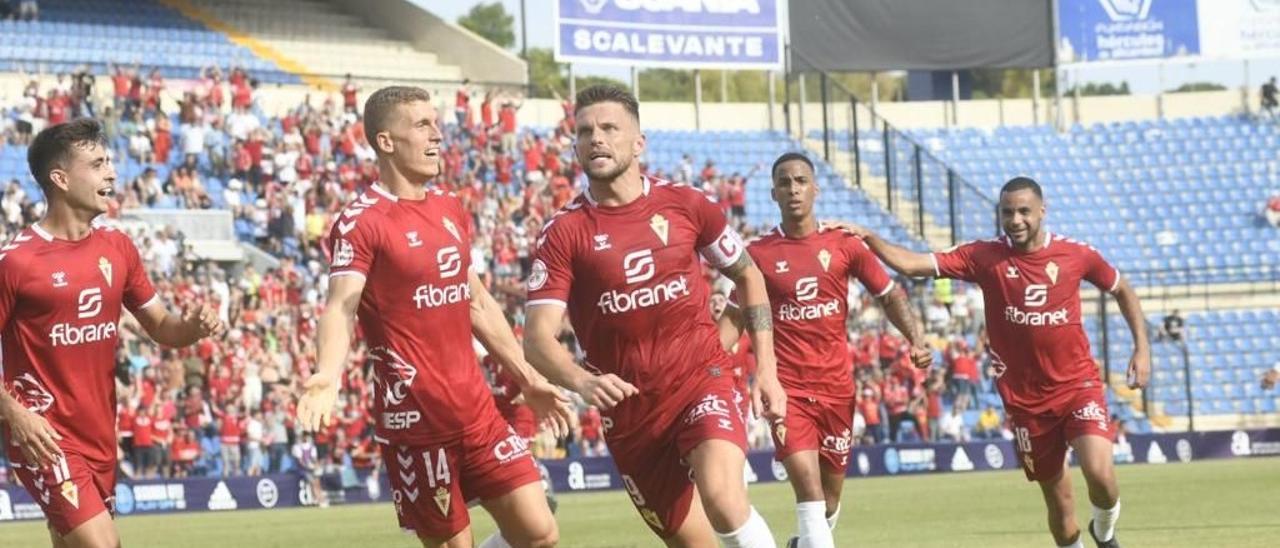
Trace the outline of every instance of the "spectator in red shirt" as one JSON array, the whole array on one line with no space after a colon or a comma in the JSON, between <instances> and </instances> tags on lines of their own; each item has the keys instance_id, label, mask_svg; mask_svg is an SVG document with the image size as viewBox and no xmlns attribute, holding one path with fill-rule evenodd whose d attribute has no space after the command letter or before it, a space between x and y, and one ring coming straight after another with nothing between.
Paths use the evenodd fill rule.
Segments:
<instances>
[{"instance_id":1,"label":"spectator in red shirt","mask_svg":"<svg viewBox=\"0 0 1280 548\"><path fill-rule=\"evenodd\" d=\"M1276 194L1269 198L1264 214L1269 224L1274 227L1280 228L1280 194Z\"/></svg>"},{"instance_id":2,"label":"spectator in red shirt","mask_svg":"<svg viewBox=\"0 0 1280 548\"><path fill-rule=\"evenodd\" d=\"M221 418L219 429L219 437L221 445L222 471L222 476L237 476L241 474L241 450L240 446L242 435L242 426L238 414L236 406L229 406Z\"/></svg>"},{"instance_id":3,"label":"spectator in red shirt","mask_svg":"<svg viewBox=\"0 0 1280 548\"><path fill-rule=\"evenodd\" d=\"M152 421L151 425L153 446L152 452L153 466L152 477L160 476L167 477L171 475L169 468L169 449L173 442L173 425L172 416L164 412L158 402L151 406L151 413Z\"/></svg>"},{"instance_id":4,"label":"spectator in red shirt","mask_svg":"<svg viewBox=\"0 0 1280 548\"><path fill-rule=\"evenodd\" d=\"M464 79L461 85L458 89L455 95L455 113L457 125L463 128L471 128L469 102L470 100L469 79Z\"/></svg>"},{"instance_id":5,"label":"spectator in red shirt","mask_svg":"<svg viewBox=\"0 0 1280 548\"><path fill-rule=\"evenodd\" d=\"M163 116L156 119L155 128L152 139L155 162L162 165L167 165L169 162L169 154L173 145L173 141L171 129L171 124L168 118Z\"/></svg>"},{"instance_id":6,"label":"spectator in red shirt","mask_svg":"<svg viewBox=\"0 0 1280 548\"><path fill-rule=\"evenodd\" d=\"M492 129L495 123L492 105L492 100L494 95L494 91L487 91L484 96L480 109L480 116L481 124L480 131L486 132Z\"/></svg>"},{"instance_id":7,"label":"spectator in red shirt","mask_svg":"<svg viewBox=\"0 0 1280 548\"><path fill-rule=\"evenodd\" d=\"M957 398L962 395L968 396L964 401L969 402L976 398L977 386L980 381L978 364L974 352L968 348L966 343L962 340L954 343L950 358L951 371L950 390L953 397Z\"/></svg>"},{"instance_id":8,"label":"spectator in red shirt","mask_svg":"<svg viewBox=\"0 0 1280 548\"><path fill-rule=\"evenodd\" d=\"M887 379L884 390L884 401L889 418L889 443L896 443L901 441L899 437L901 425L904 421L913 420L908 412L910 397L908 389L901 380L895 376Z\"/></svg>"},{"instance_id":9,"label":"spectator in red shirt","mask_svg":"<svg viewBox=\"0 0 1280 548\"><path fill-rule=\"evenodd\" d=\"M514 101L508 100L503 102L499 114L499 127L501 138L502 149L504 152L511 153L516 149L517 141L517 131L516 112L522 105Z\"/></svg>"},{"instance_id":10,"label":"spectator in red shirt","mask_svg":"<svg viewBox=\"0 0 1280 548\"><path fill-rule=\"evenodd\" d=\"M582 452L584 456L603 456L607 454L602 436L602 418L598 409L594 406L588 406L582 413L580 419L580 427L582 434Z\"/></svg>"},{"instance_id":11,"label":"spectator in red shirt","mask_svg":"<svg viewBox=\"0 0 1280 548\"><path fill-rule=\"evenodd\" d=\"M181 478L187 477L191 474L194 464L200 453L200 446L193 431L182 428L178 433L170 451L170 458L172 462L172 477Z\"/></svg>"},{"instance_id":12,"label":"spectator in red shirt","mask_svg":"<svg viewBox=\"0 0 1280 548\"><path fill-rule=\"evenodd\" d=\"M523 153L524 167L526 174L525 178L526 182L533 183L543 182L544 178L542 171L545 164L544 160L546 154L545 145L541 137L536 137L530 134L526 135L521 145L521 149Z\"/></svg>"},{"instance_id":13,"label":"spectator in red shirt","mask_svg":"<svg viewBox=\"0 0 1280 548\"><path fill-rule=\"evenodd\" d=\"M886 330L880 334L878 346L878 353L881 370L886 372L893 365L902 349L902 342L898 338L891 334Z\"/></svg>"},{"instance_id":14,"label":"spectator in red shirt","mask_svg":"<svg viewBox=\"0 0 1280 548\"><path fill-rule=\"evenodd\" d=\"M134 420L134 452L133 456L134 476L138 478L152 478L155 465L153 451L154 443L153 418L149 407L140 405Z\"/></svg>"},{"instance_id":15,"label":"spectator in red shirt","mask_svg":"<svg viewBox=\"0 0 1280 548\"><path fill-rule=\"evenodd\" d=\"M871 442L877 444L882 442L885 436L881 414L881 396L879 388L879 379L880 375L877 370L863 386L861 396L857 401L858 412L863 416L866 427L866 431L871 437Z\"/></svg>"},{"instance_id":16,"label":"spectator in red shirt","mask_svg":"<svg viewBox=\"0 0 1280 548\"><path fill-rule=\"evenodd\" d=\"M343 99L343 106L345 111L354 113L358 111L358 101L357 96L359 88L354 81L352 76L349 72L345 77L344 83L341 91Z\"/></svg>"}]
</instances>

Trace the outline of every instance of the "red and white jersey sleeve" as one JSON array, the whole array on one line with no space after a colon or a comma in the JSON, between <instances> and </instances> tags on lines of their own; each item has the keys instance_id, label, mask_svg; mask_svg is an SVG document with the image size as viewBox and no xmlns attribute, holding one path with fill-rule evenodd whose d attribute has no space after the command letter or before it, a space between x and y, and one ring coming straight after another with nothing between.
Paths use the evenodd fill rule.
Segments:
<instances>
[{"instance_id":1,"label":"red and white jersey sleeve","mask_svg":"<svg viewBox=\"0 0 1280 548\"><path fill-rule=\"evenodd\" d=\"M843 244L843 250L848 258L848 277L856 279L873 295L877 297L882 297L886 295L893 289L894 285L892 280L875 255L862 239L846 234L840 234Z\"/></svg>"}]
</instances>

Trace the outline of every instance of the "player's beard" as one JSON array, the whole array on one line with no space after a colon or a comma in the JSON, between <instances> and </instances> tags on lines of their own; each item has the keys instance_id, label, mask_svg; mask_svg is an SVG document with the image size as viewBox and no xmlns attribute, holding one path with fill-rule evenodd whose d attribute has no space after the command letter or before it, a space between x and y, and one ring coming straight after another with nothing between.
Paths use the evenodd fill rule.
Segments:
<instances>
[{"instance_id":1,"label":"player's beard","mask_svg":"<svg viewBox=\"0 0 1280 548\"><path fill-rule=\"evenodd\" d=\"M584 170L590 180L595 181L610 182L615 180L629 169L634 159L629 157L625 162L620 160L617 156L614 156L615 164L614 168L603 170L594 170L591 166L590 159L583 164Z\"/></svg>"}]
</instances>

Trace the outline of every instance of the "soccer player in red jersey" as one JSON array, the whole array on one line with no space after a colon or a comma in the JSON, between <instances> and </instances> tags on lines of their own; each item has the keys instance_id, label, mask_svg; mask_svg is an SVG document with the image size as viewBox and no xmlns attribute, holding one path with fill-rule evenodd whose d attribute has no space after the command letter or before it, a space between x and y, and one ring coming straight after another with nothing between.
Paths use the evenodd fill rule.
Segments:
<instances>
[{"instance_id":1,"label":"soccer player in red jersey","mask_svg":"<svg viewBox=\"0 0 1280 548\"><path fill-rule=\"evenodd\" d=\"M786 397L778 381L772 348L771 321L763 279L721 210L696 189L642 176L638 160L645 150L637 100L628 91L609 86L591 86L576 96L576 153L591 185L544 224L529 280L525 349L532 363L557 384L571 388L602 411L605 439L633 503L651 529L670 546L714 546L718 535L728 547L774 547L769 527L750 505L743 480L746 444L744 395L736 388L729 357L720 346L699 255L738 284L760 365L753 402L771 420L784 416ZM566 310L587 359L581 368L557 338Z\"/></svg>"},{"instance_id":2,"label":"soccer player in red jersey","mask_svg":"<svg viewBox=\"0 0 1280 548\"><path fill-rule=\"evenodd\" d=\"M932 363L932 351L926 346L922 328L913 315L905 292L895 285L865 243L842 230L822 227L814 216L813 207L820 190L811 161L801 153L788 152L773 163L771 196L779 207L783 223L748 244L747 251L762 270L772 308L778 376L787 394L788 412L784 421L773 425L776 459L784 465L796 496L797 533L792 542L800 548L834 548L832 532L836 522L852 438L855 391L847 342L846 322L849 279L855 278L880 301L887 317L911 343L910 355L916 367L925 368ZM733 298L719 322L722 345L729 349L739 340L744 320Z\"/></svg>"},{"instance_id":3,"label":"soccer player in red jersey","mask_svg":"<svg viewBox=\"0 0 1280 548\"><path fill-rule=\"evenodd\" d=\"M101 124L89 119L78 119L44 129L31 143L27 161L49 204L45 218L20 232L0 250L0 316L4 385L0 393L0 420L6 428L7 449L15 474L46 514L54 547L107 547L120 545L112 518L117 460L114 364L121 308L127 308L151 338L164 346L181 347L223 330L215 310L201 305L179 315L168 313L149 280L137 250L128 235L92 221L107 211L117 178Z\"/></svg>"},{"instance_id":4,"label":"soccer player in red jersey","mask_svg":"<svg viewBox=\"0 0 1280 548\"><path fill-rule=\"evenodd\" d=\"M1014 428L1016 449L1028 481L1039 482L1047 508L1050 532L1059 546L1083 546L1081 532L1075 520L1070 475L1065 473L1066 449L1071 446L1082 469L1093 508L1089 533L1099 547L1118 547L1114 529L1120 511L1119 493L1112 462L1112 428L1106 403L1105 386L1092 359L1089 342L1082 328L1079 288L1082 279L1113 295L1132 333L1135 345L1128 368L1127 383L1132 389L1146 386L1150 372L1150 349L1139 299L1126 280L1090 245L1059 235L1052 235L1041 226L1046 213L1041 187L1030 178L1018 177L1007 182L1000 192L999 215L1005 235L997 239L971 242L938 254L919 254L888 243L867 230L851 226L889 266L908 276L950 277L979 284L984 294L991 360L997 375L996 384Z\"/></svg>"},{"instance_id":5,"label":"soccer player in red jersey","mask_svg":"<svg viewBox=\"0 0 1280 548\"><path fill-rule=\"evenodd\" d=\"M528 365L499 305L470 268L470 217L457 197L426 185L440 173L441 129L428 93L418 88L395 86L378 90L365 101L364 116L369 140L377 152L380 180L350 204L336 219L330 235L333 247L327 303L319 322L318 371L305 383L297 411L304 428L314 431L329 423L341 383L341 376L357 315L377 382L374 402L375 440L381 445L400 525L415 532L425 546L473 546L467 503L478 498L501 530L481 544L482 548L555 545L559 535L526 441L504 421L494 405L471 343L473 334L518 381L527 404L556 430L567 428L568 411L563 395Z\"/></svg>"}]
</instances>

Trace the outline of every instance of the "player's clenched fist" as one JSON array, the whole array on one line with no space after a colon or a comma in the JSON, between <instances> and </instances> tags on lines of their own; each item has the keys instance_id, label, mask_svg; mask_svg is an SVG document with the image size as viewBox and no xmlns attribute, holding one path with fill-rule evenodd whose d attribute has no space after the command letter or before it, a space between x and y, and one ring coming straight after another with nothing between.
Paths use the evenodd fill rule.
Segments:
<instances>
[{"instance_id":1,"label":"player's clenched fist","mask_svg":"<svg viewBox=\"0 0 1280 548\"><path fill-rule=\"evenodd\" d=\"M752 400L753 408L757 416L763 417L771 423L777 423L785 417L787 396L776 376L759 376L752 390Z\"/></svg>"},{"instance_id":2,"label":"player's clenched fist","mask_svg":"<svg viewBox=\"0 0 1280 548\"><path fill-rule=\"evenodd\" d=\"M915 367L919 369L925 369L931 366L933 362L933 351L925 345L915 345L910 347L910 357Z\"/></svg>"},{"instance_id":3,"label":"player's clenched fist","mask_svg":"<svg viewBox=\"0 0 1280 548\"><path fill-rule=\"evenodd\" d=\"M574 389L589 405L594 405L603 410L610 409L627 397L640 393L637 388L613 374L603 375L586 375Z\"/></svg>"},{"instance_id":4,"label":"player's clenched fist","mask_svg":"<svg viewBox=\"0 0 1280 548\"><path fill-rule=\"evenodd\" d=\"M64 439L53 428L45 418L23 407L16 402L10 401L0 412L0 416L9 427L11 442L18 446L27 462L40 466L52 465L62 453L56 442Z\"/></svg>"},{"instance_id":5,"label":"player's clenched fist","mask_svg":"<svg viewBox=\"0 0 1280 548\"><path fill-rule=\"evenodd\" d=\"M219 317L217 311L207 305L202 304L198 306L185 308L183 315L183 323L190 329L199 334L199 338L210 336L220 337L225 331L225 326Z\"/></svg>"},{"instance_id":6,"label":"player's clenched fist","mask_svg":"<svg viewBox=\"0 0 1280 548\"><path fill-rule=\"evenodd\" d=\"M323 373L315 373L303 385L302 392L297 409L297 416L304 430L309 431L317 431L330 423L333 410L337 399L339 383L337 379Z\"/></svg>"}]
</instances>

